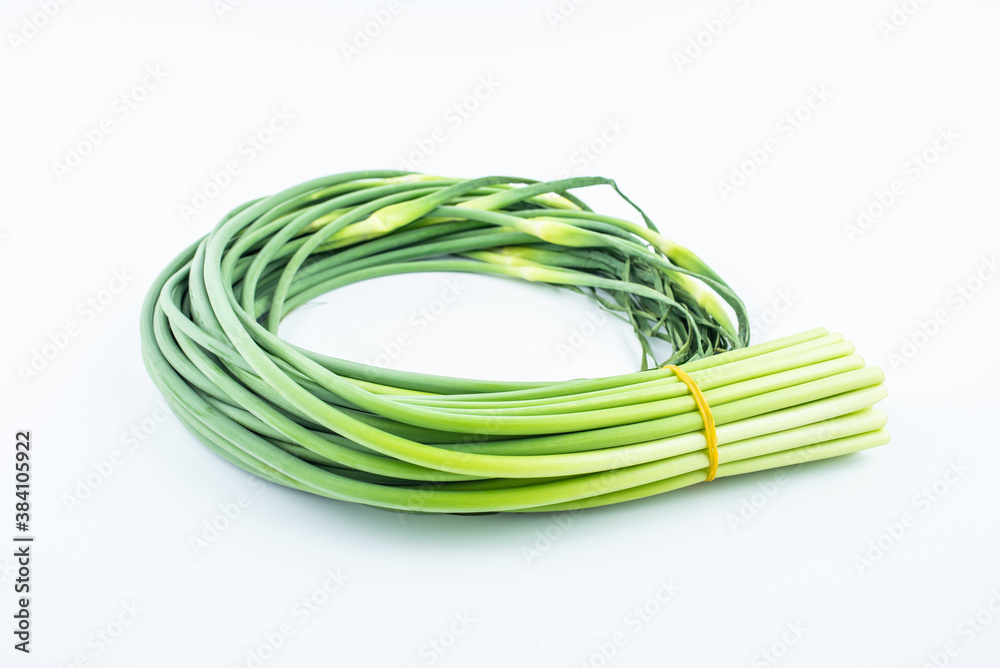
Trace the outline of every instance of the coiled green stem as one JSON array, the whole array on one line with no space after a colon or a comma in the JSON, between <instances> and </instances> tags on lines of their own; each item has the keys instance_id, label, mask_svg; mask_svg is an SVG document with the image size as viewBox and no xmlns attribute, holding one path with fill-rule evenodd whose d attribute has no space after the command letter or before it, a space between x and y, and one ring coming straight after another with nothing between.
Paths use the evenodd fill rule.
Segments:
<instances>
[{"instance_id":1,"label":"coiled green stem","mask_svg":"<svg viewBox=\"0 0 1000 668\"><path fill-rule=\"evenodd\" d=\"M746 308L722 278L690 251L662 237L640 208L641 224L595 213L570 191L589 185L618 186L606 178L584 177L544 183L505 176L463 180L393 171L334 174L240 206L169 265L152 286L141 313L142 351L147 370L178 418L205 444L227 460L270 481L323 496L404 511L457 513L553 510L601 505L656 494L704 480L708 460L700 416L687 388L661 364L678 364L694 378L710 403L719 433L719 476L840 455L887 442L884 414L870 407L884 396L881 370L867 367L843 338L818 329L749 348ZM640 372L613 377L555 382L501 382L428 375L373 367L300 349L278 337L279 322L291 311L329 290L373 277L427 271L470 272L559 285L582 292L632 326L644 352ZM672 352L667 360L654 359L652 340L667 341Z\"/></svg>"}]
</instances>

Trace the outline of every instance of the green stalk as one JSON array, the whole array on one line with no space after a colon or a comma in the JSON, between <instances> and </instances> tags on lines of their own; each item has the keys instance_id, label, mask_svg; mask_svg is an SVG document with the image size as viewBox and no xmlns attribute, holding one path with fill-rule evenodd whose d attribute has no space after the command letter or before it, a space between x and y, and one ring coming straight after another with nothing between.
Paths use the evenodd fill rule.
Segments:
<instances>
[{"instance_id":1,"label":"green stalk","mask_svg":"<svg viewBox=\"0 0 1000 668\"><path fill-rule=\"evenodd\" d=\"M662 364L676 364L691 376L710 405L716 428L720 477L837 456L886 443L885 414L871 408L885 396L882 371L867 366L843 337L818 329L749 347L747 311L729 285L694 253L660 235L652 221L607 178L581 177L549 182L498 176L464 180L385 170L347 173L317 179L235 208L205 237L182 252L156 279L142 307L141 329L143 362L176 416L199 440L227 461L266 480L330 498L408 512L465 513L566 510L628 501L697 483L709 476L708 436L690 389ZM325 292L371 278L412 272L461 272L561 286L587 295L600 307L631 324L643 350L639 371L606 378L509 382L431 375L378 368L301 349L279 337L280 322L291 312ZM570 190L608 184L641 214L643 224L595 213ZM668 359L653 359L653 338L672 344Z\"/></svg>"}]
</instances>

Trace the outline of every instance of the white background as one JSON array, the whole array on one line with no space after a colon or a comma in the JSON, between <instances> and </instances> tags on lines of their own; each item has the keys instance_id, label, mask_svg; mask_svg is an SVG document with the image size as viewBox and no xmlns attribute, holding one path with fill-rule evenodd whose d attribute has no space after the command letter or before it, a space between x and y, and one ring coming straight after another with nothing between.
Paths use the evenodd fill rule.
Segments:
<instances>
[{"instance_id":1,"label":"white background","mask_svg":"<svg viewBox=\"0 0 1000 668\"><path fill-rule=\"evenodd\" d=\"M385 3L247 2L221 15L211 0L153 3L93 0L67 3L46 20L39 2L4 2L0 17L3 90L0 255L5 308L0 480L1 537L12 531L14 430L31 428L34 440L32 654L14 653L9 628L14 603L11 549L0 550L3 666L242 666L284 622L294 630L265 666L623 666L712 665L853 666L994 665L1000 652L1000 565L997 412L997 176L1000 5L990 2L737 2L415 2ZM233 206L320 175L356 169L397 168L405 158L421 171L453 176L597 174L615 178L671 238L700 253L747 300L759 341L821 325L843 333L889 376L890 446L789 472L780 486L771 472L726 479L646 500L569 516L408 517L269 487L262 492L161 412L138 353L138 310L146 289L161 268ZM483 377L538 379L621 373L637 368L637 349L624 325L610 321L569 357L557 353L593 310L587 301L554 289L463 276L461 298L392 360L393 367ZM290 317L282 332L296 342L353 359L371 360L444 290L446 275L420 275L351 286ZM205 549L195 552L190 541L242 494L249 504ZM349 579L306 621L293 607L338 570ZM771 138L772 153L726 198L718 188ZM250 160L244 142L267 127L277 109L294 117ZM850 227L896 179L898 195L865 229ZM69 173L59 167L105 120L110 129ZM344 52L374 13L392 19L355 53ZM77 334L29 374L33 356L74 326ZM230 160L240 169L224 189L209 186ZM623 213L605 192L583 193L595 206ZM196 216L183 213L206 188L213 196ZM678 588L668 602L658 602L662 580ZM935 161L922 170L912 160L926 151ZM98 313L85 303L111 297ZM122 631L109 646L97 634ZM787 114L803 119L788 133ZM652 610L640 624L633 608ZM456 117L455 103L476 109Z\"/></svg>"}]
</instances>

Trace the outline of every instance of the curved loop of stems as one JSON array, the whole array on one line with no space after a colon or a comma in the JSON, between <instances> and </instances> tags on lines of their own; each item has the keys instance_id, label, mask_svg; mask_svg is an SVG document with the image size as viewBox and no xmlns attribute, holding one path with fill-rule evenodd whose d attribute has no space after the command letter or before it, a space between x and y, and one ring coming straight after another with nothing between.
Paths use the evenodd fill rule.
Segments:
<instances>
[{"instance_id":1,"label":"curved loop of stems","mask_svg":"<svg viewBox=\"0 0 1000 668\"><path fill-rule=\"evenodd\" d=\"M142 356L152 378L181 422L221 457L272 482L333 498L411 512L473 512L557 510L615 503L693 484L707 467L700 417L690 396L664 364L680 364L702 387L719 428L720 476L843 454L885 443L884 415L870 407L884 396L881 370L867 367L843 338L820 329L749 347L747 309L727 283L691 251L664 238L649 219L609 178L579 177L550 182L497 176L466 180L385 170L344 173L317 179L235 208L210 233L179 255L157 278L142 308ZM552 382L504 382L430 375L378 368L301 349L278 337L279 322L292 311L325 292L374 277L429 271L473 273L549 284L578 291L632 326L642 350L641 371L612 377ZM572 190L608 184L642 216L643 224L595 213ZM668 359L655 359L656 339L670 345Z\"/></svg>"}]
</instances>

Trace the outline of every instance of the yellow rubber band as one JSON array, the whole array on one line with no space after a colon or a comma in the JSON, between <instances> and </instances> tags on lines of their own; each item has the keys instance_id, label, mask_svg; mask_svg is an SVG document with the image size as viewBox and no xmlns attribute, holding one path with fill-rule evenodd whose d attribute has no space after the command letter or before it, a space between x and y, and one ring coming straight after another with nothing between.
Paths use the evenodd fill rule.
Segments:
<instances>
[{"instance_id":1,"label":"yellow rubber band","mask_svg":"<svg viewBox=\"0 0 1000 668\"><path fill-rule=\"evenodd\" d=\"M713 416L709 405L704 395L694 380L677 366L671 365L666 365L662 368L672 370L677 378L687 385L702 417L707 445L709 461L708 473L706 481L712 481L716 476L719 458L718 453L717 435Z\"/></svg>"}]
</instances>

